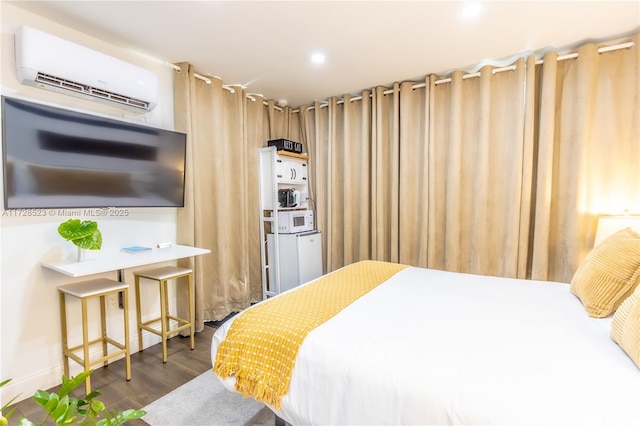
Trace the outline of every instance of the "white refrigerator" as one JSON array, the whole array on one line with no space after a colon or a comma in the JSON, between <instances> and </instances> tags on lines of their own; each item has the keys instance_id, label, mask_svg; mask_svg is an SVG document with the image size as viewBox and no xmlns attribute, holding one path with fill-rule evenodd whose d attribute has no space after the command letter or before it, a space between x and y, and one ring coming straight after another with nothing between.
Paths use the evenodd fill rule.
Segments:
<instances>
[{"instance_id":1,"label":"white refrigerator","mask_svg":"<svg viewBox=\"0 0 640 426\"><path fill-rule=\"evenodd\" d=\"M319 277L323 274L322 261L322 252L321 233L318 231L293 234L278 234L279 250L280 293ZM276 270L274 266L275 262L275 239L274 234L267 234L267 251L269 258L269 291L277 291L275 274Z\"/></svg>"}]
</instances>

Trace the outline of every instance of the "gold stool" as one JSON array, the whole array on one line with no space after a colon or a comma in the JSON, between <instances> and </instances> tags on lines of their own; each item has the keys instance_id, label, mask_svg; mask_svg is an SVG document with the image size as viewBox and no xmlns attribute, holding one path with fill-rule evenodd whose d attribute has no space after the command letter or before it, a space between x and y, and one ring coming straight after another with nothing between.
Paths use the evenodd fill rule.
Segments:
<instances>
[{"instance_id":1,"label":"gold stool","mask_svg":"<svg viewBox=\"0 0 640 426\"><path fill-rule=\"evenodd\" d=\"M163 362L167 363L167 339L170 334L189 328L191 349L193 350L195 346L195 302L193 278L191 269L172 266L166 266L158 268L134 273L135 281L136 303L138 335L139 339L139 351L143 350L142 335L143 329L160 336L162 340L162 352ZM174 316L169 313L168 300L168 280L174 279L178 279L185 276L188 278L189 318L188 320ZM158 281L160 294L160 317L142 323L141 310L140 283L140 278L145 278L151 280ZM170 320L174 320L178 323L177 327L170 329ZM160 330L150 326L150 325L160 321Z\"/></svg>"},{"instance_id":2,"label":"gold stool","mask_svg":"<svg viewBox=\"0 0 640 426\"><path fill-rule=\"evenodd\" d=\"M107 367L109 359L124 354L126 365L126 381L131 380L128 317L128 284L108 279L102 278L58 286L60 302L62 338L64 365L64 374L69 378L69 357L83 366L85 371L89 371L93 365L103 363ZM124 344L120 344L107 336L106 313L106 296L119 293L123 291L124 337ZM82 315L82 329L83 337L82 344L72 347L68 347L66 304L65 295L73 296L80 299ZM99 338L89 341L88 332L88 311L87 300L99 296L100 302L101 334ZM102 342L103 357L95 360L90 360L89 353L90 346ZM91 393L90 375L85 382L85 389L87 394ZM108 343L120 350L108 354ZM78 349L84 350L82 356L75 354Z\"/></svg>"}]
</instances>

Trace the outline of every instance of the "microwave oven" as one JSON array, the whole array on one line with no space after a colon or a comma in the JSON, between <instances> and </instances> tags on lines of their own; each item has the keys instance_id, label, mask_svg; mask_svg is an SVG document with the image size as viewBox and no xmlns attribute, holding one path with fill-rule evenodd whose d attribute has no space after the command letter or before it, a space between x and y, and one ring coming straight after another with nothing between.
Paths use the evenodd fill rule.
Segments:
<instances>
[{"instance_id":1,"label":"microwave oven","mask_svg":"<svg viewBox=\"0 0 640 426\"><path fill-rule=\"evenodd\" d=\"M310 231L314 230L314 216L312 210L291 210L285 211L278 212L278 232L280 233L291 234Z\"/></svg>"}]
</instances>

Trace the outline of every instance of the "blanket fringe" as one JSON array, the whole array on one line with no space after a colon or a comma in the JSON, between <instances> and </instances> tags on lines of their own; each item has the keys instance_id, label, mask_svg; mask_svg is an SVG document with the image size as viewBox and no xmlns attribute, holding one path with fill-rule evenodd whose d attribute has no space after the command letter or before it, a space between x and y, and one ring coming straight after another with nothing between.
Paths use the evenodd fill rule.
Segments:
<instances>
[{"instance_id":1,"label":"blanket fringe","mask_svg":"<svg viewBox=\"0 0 640 426\"><path fill-rule=\"evenodd\" d=\"M213 370L219 377L225 378L234 376L236 380L235 388L241 394L246 397L253 398L266 403L279 410L281 407L281 399L283 395L287 393L287 388L284 383L275 380L269 375L254 370L242 368L238 369L234 369L231 365L217 363Z\"/></svg>"}]
</instances>

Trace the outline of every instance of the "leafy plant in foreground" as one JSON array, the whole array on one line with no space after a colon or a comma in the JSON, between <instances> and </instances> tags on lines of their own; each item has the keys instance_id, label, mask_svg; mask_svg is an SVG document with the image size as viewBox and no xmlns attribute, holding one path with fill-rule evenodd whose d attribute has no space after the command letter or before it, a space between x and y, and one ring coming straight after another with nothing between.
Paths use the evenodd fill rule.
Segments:
<instances>
[{"instance_id":1,"label":"leafy plant in foreground","mask_svg":"<svg viewBox=\"0 0 640 426\"><path fill-rule=\"evenodd\" d=\"M69 425L78 424L82 425L113 426L124 424L130 420L139 419L147 413L143 410L130 409L120 412L106 410L105 404L95 398L101 394L96 389L82 398L76 398L69 395L75 388L84 383L86 379L92 372L92 370L81 373L69 380L66 376L62 376L62 384L59 391L50 393L40 390L36 391L33 397L34 401L45 410L45 416L40 423L34 423L27 419L23 418L17 423L21 426L41 425L50 420L57 425ZM15 408L9 411L6 416L2 417L5 409L14 399L5 404L0 411L0 425L6 426ZM1 387L10 381L9 380L0 383Z\"/></svg>"}]
</instances>

